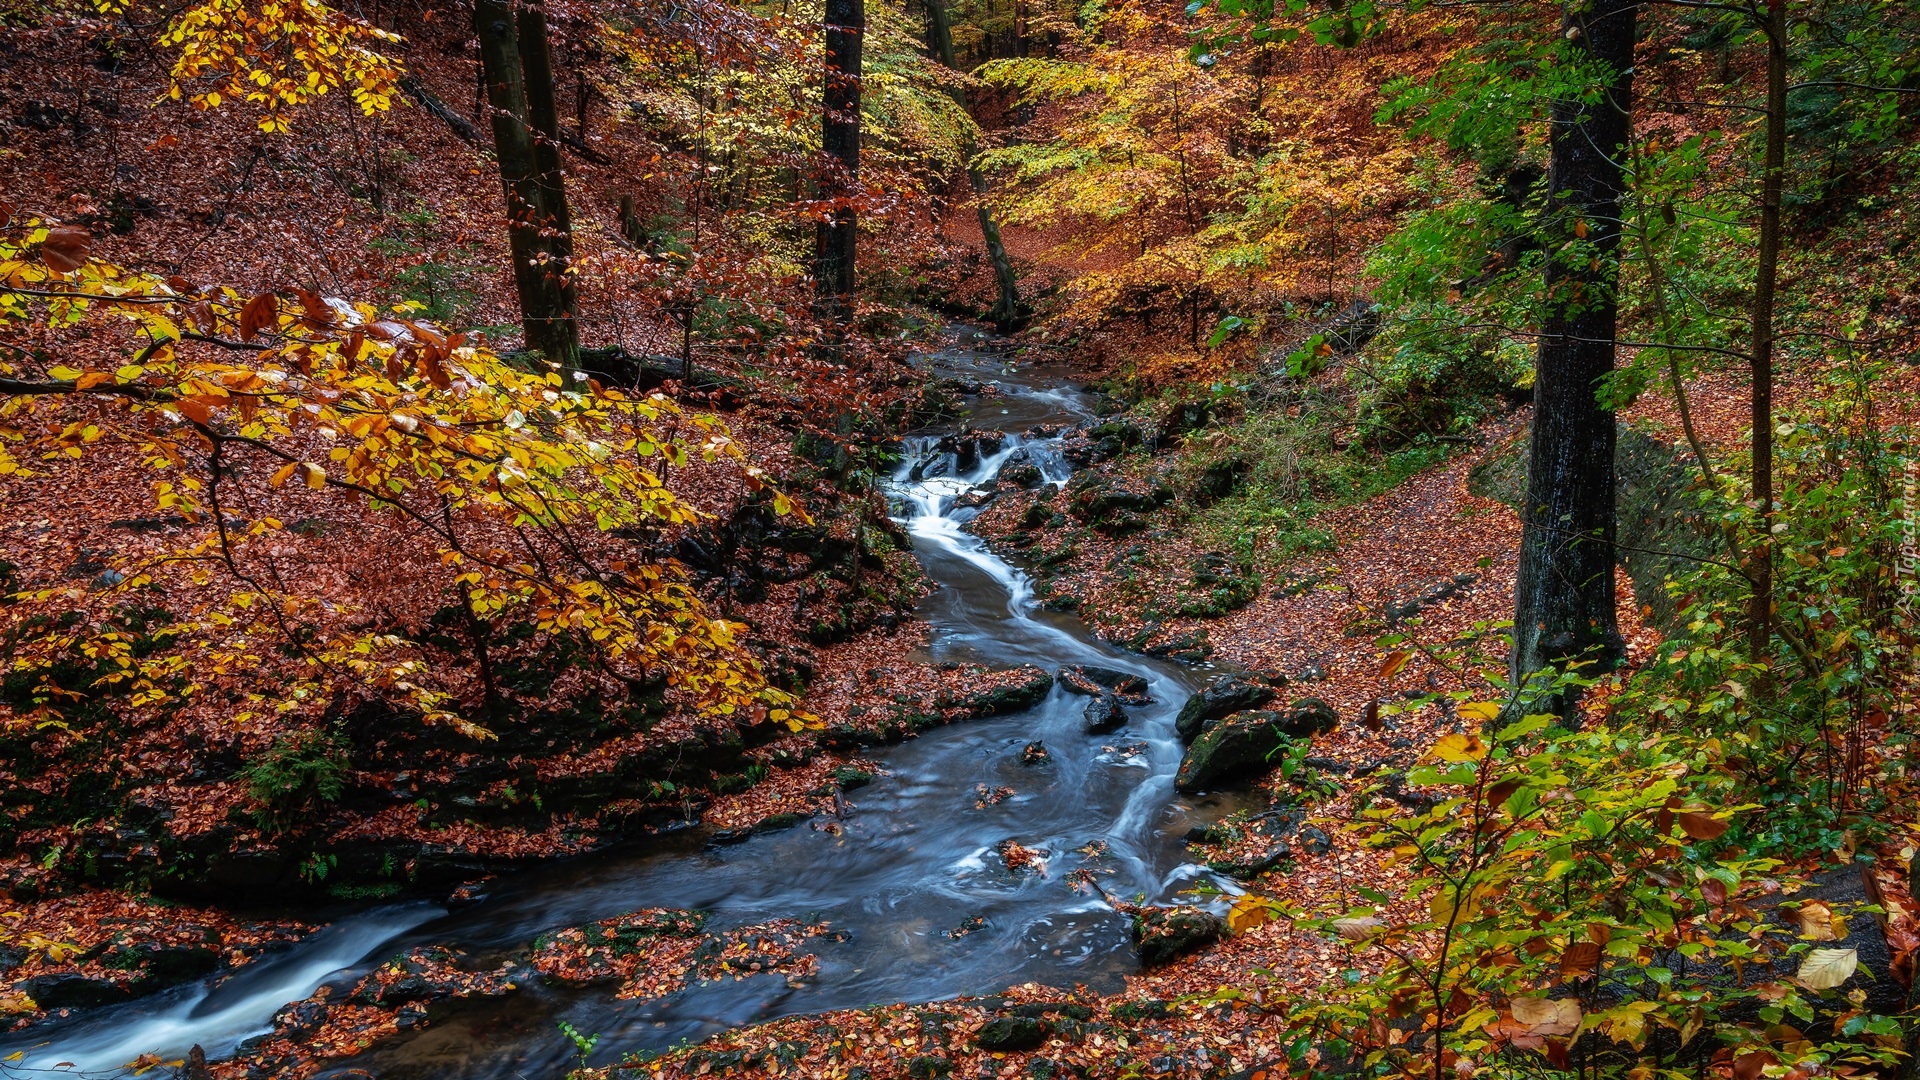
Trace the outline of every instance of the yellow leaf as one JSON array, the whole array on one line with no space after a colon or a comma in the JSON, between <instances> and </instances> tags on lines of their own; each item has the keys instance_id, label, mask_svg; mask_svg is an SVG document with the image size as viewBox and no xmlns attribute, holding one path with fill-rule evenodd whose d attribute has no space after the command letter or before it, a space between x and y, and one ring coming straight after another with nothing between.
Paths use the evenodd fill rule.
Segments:
<instances>
[{"instance_id":1,"label":"yellow leaf","mask_svg":"<svg viewBox=\"0 0 1920 1080\"><path fill-rule=\"evenodd\" d=\"M1467 702L1458 706L1457 711L1463 717L1485 721L1492 721L1500 715L1500 707L1497 703L1489 702Z\"/></svg>"},{"instance_id":2,"label":"yellow leaf","mask_svg":"<svg viewBox=\"0 0 1920 1080\"><path fill-rule=\"evenodd\" d=\"M1806 953L1795 979L1808 989L1821 990L1836 988L1845 982L1856 971L1858 964L1857 950L1852 948L1819 948Z\"/></svg>"},{"instance_id":3,"label":"yellow leaf","mask_svg":"<svg viewBox=\"0 0 1920 1080\"><path fill-rule=\"evenodd\" d=\"M293 463L289 463L275 472L270 479L270 486L276 488L282 486L292 475L298 466Z\"/></svg>"},{"instance_id":4,"label":"yellow leaf","mask_svg":"<svg viewBox=\"0 0 1920 1080\"><path fill-rule=\"evenodd\" d=\"M1826 905L1818 901L1807 901L1800 906L1796 914L1800 925L1800 935L1803 939L1813 941L1829 941L1838 940L1838 936L1835 932L1835 920L1831 909Z\"/></svg>"},{"instance_id":5,"label":"yellow leaf","mask_svg":"<svg viewBox=\"0 0 1920 1080\"><path fill-rule=\"evenodd\" d=\"M326 473L320 466L309 463L304 463L300 466L304 471L306 485L311 489L318 489L323 488L326 482Z\"/></svg>"},{"instance_id":6,"label":"yellow leaf","mask_svg":"<svg viewBox=\"0 0 1920 1080\"><path fill-rule=\"evenodd\" d=\"M1483 741L1477 733L1453 733L1445 736L1435 743L1429 753L1433 757L1449 762L1477 761L1486 755L1487 749Z\"/></svg>"},{"instance_id":7,"label":"yellow leaf","mask_svg":"<svg viewBox=\"0 0 1920 1080\"><path fill-rule=\"evenodd\" d=\"M74 381L82 377L86 373L81 369L68 366L56 366L48 369L49 377L57 380L68 381Z\"/></svg>"}]
</instances>

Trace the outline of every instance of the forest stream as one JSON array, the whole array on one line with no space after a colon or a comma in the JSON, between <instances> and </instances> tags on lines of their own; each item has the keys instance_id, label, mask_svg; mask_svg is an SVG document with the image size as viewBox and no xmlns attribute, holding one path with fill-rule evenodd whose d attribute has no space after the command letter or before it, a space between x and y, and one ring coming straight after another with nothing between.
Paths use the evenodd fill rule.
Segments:
<instances>
[{"instance_id":1,"label":"forest stream","mask_svg":"<svg viewBox=\"0 0 1920 1080\"><path fill-rule=\"evenodd\" d=\"M1207 673L1103 645L1076 618L1039 609L1027 577L963 528L975 512L962 496L987 485L1016 452L1056 485L1071 474L1056 450L1060 431L1090 420L1092 402L1060 371L1020 368L990 349L952 347L922 359L941 373L998 385L998 392L970 398L974 428L1008 432L998 449L961 459L940 445L945 431L908 437L889 491L927 574L940 585L919 610L932 629L931 659L1042 666L1095 665L1144 676L1151 696L1116 733L1087 735L1083 698L1058 685L1030 711L935 729L878 755L887 773L847 803L835 830L816 821L720 847L698 829L633 851L593 857L498 882L480 902L453 910L422 903L392 905L343 918L295 947L220 978L88 1014L0 1051L24 1050L28 1067L71 1062L76 1072L106 1073L152 1050L174 1059L196 1042L217 1058L269 1029L274 1012L325 985L347 986L371 965L416 944L458 948L476 965L502 964L542 933L654 906L702 910L715 930L787 917L826 921L834 932L813 940L818 973L795 981L780 973L696 983L675 995L645 1003L613 1000L611 990L552 987L531 973L513 994L438 1005L431 1025L389 1040L336 1069L381 1077L500 1078L562 1075L577 1051L558 1024L600 1036L591 1061L601 1065L774 1017L883 1003L992 993L1024 982L1114 990L1135 967L1127 918L1097 894L1069 886L1069 872L1091 868L1109 896L1163 901L1202 882L1233 889L1188 860L1183 838L1194 821L1215 819L1220 808L1177 798L1171 781L1182 757L1172 718ZM1010 872L996 853L1008 839L1043 853L1039 872ZM976 808L980 786L1013 794ZM1035 741L1048 750L1044 764L1027 762Z\"/></svg>"}]
</instances>

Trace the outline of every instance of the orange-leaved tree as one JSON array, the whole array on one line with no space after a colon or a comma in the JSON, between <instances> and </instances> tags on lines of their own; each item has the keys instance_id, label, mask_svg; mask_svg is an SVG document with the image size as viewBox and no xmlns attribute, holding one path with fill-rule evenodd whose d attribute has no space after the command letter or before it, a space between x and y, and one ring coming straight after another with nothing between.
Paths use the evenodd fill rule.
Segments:
<instances>
[{"instance_id":1,"label":"orange-leaved tree","mask_svg":"<svg viewBox=\"0 0 1920 1080\"><path fill-rule=\"evenodd\" d=\"M668 482L691 473L711 491L735 473L751 497L802 517L721 426L662 397L627 394L551 364L511 365L478 342L417 320L301 290L253 295L140 273L92 259L84 230L30 221L0 236L0 494L37 524L9 535L1 622L10 728L75 730L103 713L209 711L224 721L309 717L372 704L486 738L489 724L569 699L666 705L716 717L750 713L800 728L807 722L739 644L736 625L708 614L670 553L681 529L702 517ZM532 667L551 672L537 693L501 675Z\"/></svg>"}]
</instances>

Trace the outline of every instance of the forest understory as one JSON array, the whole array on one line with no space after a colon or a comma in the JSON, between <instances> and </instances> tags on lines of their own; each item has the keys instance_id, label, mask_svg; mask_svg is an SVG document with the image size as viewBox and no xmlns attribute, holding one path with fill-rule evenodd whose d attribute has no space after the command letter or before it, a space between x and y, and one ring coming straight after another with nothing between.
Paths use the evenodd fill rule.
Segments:
<instances>
[{"instance_id":1,"label":"forest understory","mask_svg":"<svg viewBox=\"0 0 1920 1080\"><path fill-rule=\"evenodd\" d=\"M1185 847L1213 884L1161 898L1111 894L1098 874L1009 840L988 865L1124 914L1138 961L1118 991L1052 985L775 1019L615 1062L567 1024L576 1076L991 1077L1571 1076L1744 1080L1911 1075L1915 948L1915 454L1920 25L1906 5L1845 0L1716 5L1335 3L743 2L260 4L0 3L0 889L0 1018L19 1047L80 1017L243 970L381 903L481 906L503 882L693 838L717 853L794 828L841 837L903 743L950 724L1019 716L1064 693L1125 719L1122 672L944 659L899 493L908 436L929 436L957 474L1023 439L1057 448L1064 480L1018 454L964 493L967 532L1032 582L1034 604L1130 654L1185 665L1206 683L1180 711L1178 802L1229 793ZM354 1060L538 980L639 1004L730 981L820 978L815 947L846 931L806 910L739 927L637 898L630 914L547 930L501 953L415 946L283 1006L231 1055L155 1047L117 1072L256 1080L361 1074ZM1094 414L1065 430L999 430L1000 382L940 370L956 348L1053 380ZM978 812L1021 793L980 786Z\"/></svg>"}]
</instances>

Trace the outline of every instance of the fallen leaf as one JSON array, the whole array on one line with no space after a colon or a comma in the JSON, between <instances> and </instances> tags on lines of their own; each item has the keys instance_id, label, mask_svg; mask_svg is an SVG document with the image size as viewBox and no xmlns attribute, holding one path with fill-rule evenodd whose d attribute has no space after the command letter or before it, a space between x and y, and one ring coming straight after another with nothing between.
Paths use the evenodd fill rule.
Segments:
<instances>
[{"instance_id":1,"label":"fallen leaf","mask_svg":"<svg viewBox=\"0 0 1920 1080\"><path fill-rule=\"evenodd\" d=\"M1854 973L1858 966L1857 950L1850 948L1823 948L1812 950L1805 955L1795 979L1808 989L1823 990L1838 987Z\"/></svg>"}]
</instances>

